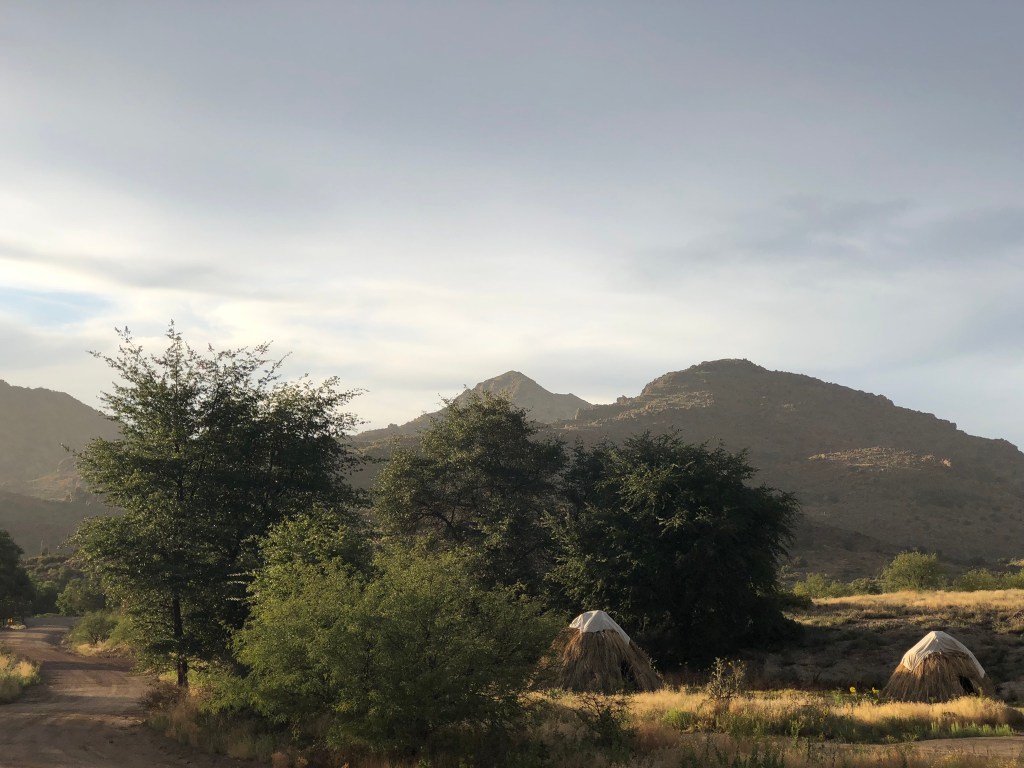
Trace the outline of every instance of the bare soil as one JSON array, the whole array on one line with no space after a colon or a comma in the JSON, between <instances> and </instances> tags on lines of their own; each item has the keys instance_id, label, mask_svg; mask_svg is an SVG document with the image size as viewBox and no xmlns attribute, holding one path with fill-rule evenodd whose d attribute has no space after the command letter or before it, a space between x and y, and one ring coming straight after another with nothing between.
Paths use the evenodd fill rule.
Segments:
<instances>
[{"instance_id":1,"label":"bare soil","mask_svg":"<svg viewBox=\"0 0 1024 768\"><path fill-rule=\"evenodd\" d=\"M150 678L132 674L127 659L86 657L68 653L59 643L74 620L61 617L30 619L26 630L0 631L0 643L8 647L17 655L40 664L44 684L28 689L15 703L0 706L0 768L196 768L239 766L247 764L236 760L202 754L154 733L143 725L144 712L140 702L152 683Z\"/></svg>"}]
</instances>

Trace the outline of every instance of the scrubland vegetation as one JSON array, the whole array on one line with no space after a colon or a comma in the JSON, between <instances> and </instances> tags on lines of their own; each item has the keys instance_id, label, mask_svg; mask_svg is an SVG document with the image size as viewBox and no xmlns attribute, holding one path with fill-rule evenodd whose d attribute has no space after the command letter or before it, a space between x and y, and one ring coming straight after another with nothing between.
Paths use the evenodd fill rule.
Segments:
<instances>
[{"instance_id":1,"label":"scrubland vegetation","mask_svg":"<svg viewBox=\"0 0 1024 768\"><path fill-rule=\"evenodd\" d=\"M778 576L798 508L794 495L749 483L754 473L744 455L686 443L677 435L638 435L619 444L577 445L539 439L525 412L499 397L472 393L436 417L416 449L396 447L369 494L351 487L346 473L361 462L344 440L357 419L344 409L356 392L340 390L337 381L282 383L266 348L197 352L171 327L165 352L147 356L125 331L119 354L104 359L120 378L103 401L121 428L121 440L96 439L77 458L87 485L124 514L88 520L73 539L74 562L39 561L37 605L84 614L67 641L91 649L129 648L141 667L168 675L173 682L151 700L151 725L199 748L276 765L513 766L923 766L914 753L877 744L948 737L1008 734L1023 721L1019 709L992 700L966 699L937 706L880 703L874 690L928 623L972 627L1002 640L972 645L994 672L1024 676L1024 656L1009 648L1024 624L1024 593L902 593L950 584L935 556L904 552L876 579L846 585L812 573L785 593ZM658 693L609 696L530 690L538 663L571 616L590 608L609 610L676 686ZM953 584L1005 585L1020 576L975 571Z\"/></svg>"}]
</instances>

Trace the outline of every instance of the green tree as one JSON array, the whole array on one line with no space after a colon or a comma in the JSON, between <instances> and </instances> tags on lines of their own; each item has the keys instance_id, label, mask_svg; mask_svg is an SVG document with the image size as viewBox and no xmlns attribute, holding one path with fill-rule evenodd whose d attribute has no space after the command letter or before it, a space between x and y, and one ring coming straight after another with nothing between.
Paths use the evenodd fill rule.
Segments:
<instances>
[{"instance_id":1,"label":"green tree","mask_svg":"<svg viewBox=\"0 0 1024 768\"><path fill-rule=\"evenodd\" d=\"M22 549L13 540L6 530L0 530L0 621L10 618L22 616L30 610L34 593L32 583L21 562Z\"/></svg>"},{"instance_id":2,"label":"green tree","mask_svg":"<svg viewBox=\"0 0 1024 768\"><path fill-rule=\"evenodd\" d=\"M947 582L945 573L936 553L928 554L910 551L906 551L898 554L883 570L879 578L884 592L890 592L906 590L922 591L943 589Z\"/></svg>"},{"instance_id":3,"label":"green tree","mask_svg":"<svg viewBox=\"0 0 1024 768\"><path fill-rule=\"evenodd\" d=\"M430 535L450 545L467 547L480 554L485 577L490 583L507 585L522 584L536 593L549 563L550 539L544 523L545 513L556 507L559 497L558 474L565 462L564 446L558 441L536 439L537 427L531 423L525 410L515 407L506 397L470 391L457 400L447 401L445 411L423 432L418 451L396 449L376 481L373 497L376 514L386 533L400 537Z\"/></svg>"},{"instance_id":4,"label":"green tree","mask_svg":"<svg viewBox=\"0 0 1024 768\"><path fill-rule=\"evenodd\" d=\"M101 589L94 579L80 577L70 580L57 597L55 606L62 615L71 616L83 616L87 613L101 611L106 607L106 601Z\"/></svg>"},{"instance_id":5,"label":"green tree","mask_svg":"<svg viewBox=\"0 0 1024 768\"><path fill-rule=\"evenodd\" d=\"M510 723L521 710L520 695L561 623L541 613L538 603L504 588L484 588L476 577L472 552L454 549L433 555L422 549L393 549L378 553L371 576L359 574L339 560L314 566L295 562L287 572L288 589L282 589L284 574L277 572L268 588L262 575L253 583L253 609L250 621L237 637L238 659L249 668L245 678L231 678L224 701L249 705L273 720L337 748L363 748L391 754L411 754L454 734L485 731Z\"/></svg>"},{"instance_id":6,"label":"green tree","mask_svg":"<svg viewBox=\"0 0 1024 768\"><path fill-rule=\"evenodd\" d=\"M168 345L162 353L150 356L124 329L117 356L100 356L120 378L101 399L122 433L119 440L95 439L78 457L78 467L91 489L124 514L88 520L76 535L79 561L101 577L104 586L145 640L139 653L155 666L170 664L176 670L178 684L185 687L190 662L226 656L231 629L241 627L247 614L246 584L259 563L259 541L273 525L320 505L343 514L357 498L343 475L356 460L343 441L355 418L342 410L355 393L340 390L336 378L317 385L304 378L295 383L280 381L280 362L267 358L268 345L222 351L193 349L171 324L167 334ZM359 519L347 513L354 527Z\"/></svg>"},{"instance_id":7,"label":"green tree","mask_svg":"<svg viewBox=\"0 0 1024 768\"><path fill-rule=\"evenodd\" d=\"M652 436L648 433L626 440L620 447L605 443L591 449L576 447L566 481L567 508L550 522L558 545L557 563L550 576L572 610L603 609L608 611L666 667L689 662L705 663L745 643L776 634L787 626L778 606L778 570L799 508L794 496L764 486L752 487L747 484L755 472L743 455L686 443L674 434Z\"/></svg>"}]
</instances>

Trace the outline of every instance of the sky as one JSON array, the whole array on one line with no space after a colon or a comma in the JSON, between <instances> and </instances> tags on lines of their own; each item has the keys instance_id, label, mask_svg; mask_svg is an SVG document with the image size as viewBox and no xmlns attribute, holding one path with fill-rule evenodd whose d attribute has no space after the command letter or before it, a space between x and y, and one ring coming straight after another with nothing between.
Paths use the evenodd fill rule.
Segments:
<instances>
[{"instance_id":1,"label":"sky","mask_svg":"<svg viewBox=\"0 0 1024 768\"><path fill-rule=\"evenodd\" d=\"M706 360L739 358L868 391L957 423L963 431L1024 446L1024 45L1024 3L928 0L673 2L427 0L352 2L0 0L0 377L14 385L58 389L96 406L112 372L86 351L114 352L123 326L155 352L171 319L192 344L225 348L271 341L290 375L339 376L344 386L365 390L350 406L371 428L406 422L477 382L514 368L551 390L602 403L637 394L649 380Z\"/></svg>"}]
</instances>

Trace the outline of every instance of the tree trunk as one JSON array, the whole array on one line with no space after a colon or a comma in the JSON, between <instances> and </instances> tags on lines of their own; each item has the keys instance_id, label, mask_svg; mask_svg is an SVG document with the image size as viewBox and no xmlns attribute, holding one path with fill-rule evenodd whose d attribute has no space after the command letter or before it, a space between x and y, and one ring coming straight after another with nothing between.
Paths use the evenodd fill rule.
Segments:
<instances>
[{"instance_id":1,"label":"tree trunk","mask_svg":"<svg viewBox=\"0 0 1024 768\"><path fill-rule=\"evenodd\" d=\"M175 661L177 676L177 687L183 689L188 688L188 658L183 652L184 633L180 598L177 594L173 596L172 601L173 636L177 650L177 657Z\"/></svg>"}]
</instances>

